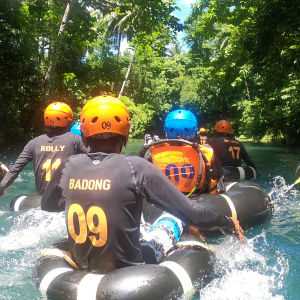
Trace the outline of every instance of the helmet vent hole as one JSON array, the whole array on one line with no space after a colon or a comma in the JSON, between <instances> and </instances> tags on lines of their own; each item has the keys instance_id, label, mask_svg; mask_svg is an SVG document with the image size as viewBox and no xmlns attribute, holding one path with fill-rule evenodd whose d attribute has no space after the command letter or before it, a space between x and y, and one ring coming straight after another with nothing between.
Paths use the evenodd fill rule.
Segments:
<instances>
[{"instance_id":1,"label":"helmet vent hole","mask_svg":"<svg viewBox=\"0 0 300 300\"><path fill-rule=\"evenodd\" d=\"M188 128L184 128L184 129L187 133L189 130Z\"/></svg>"},{"instance_id":2,"label":"helmet vent hole","mask_svg":"<svg viewBox=\"0 0 300 300\"><path fill-rule=\"evenodd\" d=\"M91 121L92 124L96 123L98 119L97 115L96 117L94 117Z\"/></svg>"},{"instance_id":3,"label":"helmet vent hole","mask_svg":"<svg viewBox=\"0 0 300 300\"><path fill-rule=\"evenodd\" d=\"M85 121L85 117L82 121L83 124Z\"/></svg>"},{"instance_id":4,"label":"helmet vent hole","mask_svg":"<svg viewBox=\"0 0 300 300\"><path fill-rule=\"evenodd\" d=\"M45 118L48 119L48 117Z\"/></svg>"},{"instance_id":5,"label":"helmet vent hole","mask_svg":"<svg viewBox=\"0 0 300 300\"><path fill-rule=\"evenodd\" d=\"M65 117L65 119L68 119L68 117Z\"/></svg>"},{"instance_id":6,"label":"helmet vent hole","mask_svg":"<svg viewBox=\"0 0 300 300\"><path fill-rule=\"evenodd\" d=\"M122 123L122 121L120 117L116 116L114 117L115 119L118 123Z\"/></svg>"},{"instance_id":7,"label":"helmet vent hole","mask_svg":"<svg viewBox=\"0 0 300 300\"><path fill-rule=\"evenodd\" d=\"M181 111L177 112L180 113L181 113Z\"/></svg>"},{"instance_id":8,"label":"helmet vent hole","mask_svg":"<svg viewBox=\"0 0 300 300\"><path fill-rule=\"evenodd\" d=\"M174 128L172 128L171 127L170 132L173 132L174 130Z\"/></svg>"},{"instance_id":9,"label":"helmet vent hole","mask_svg":"<svg viewBox=\"0 0 300 300\"><path fill-rule=\"evenodd\" d=\"M59 121L61 120L59 117L55 118Z\"/></svg>"}]
</instances>

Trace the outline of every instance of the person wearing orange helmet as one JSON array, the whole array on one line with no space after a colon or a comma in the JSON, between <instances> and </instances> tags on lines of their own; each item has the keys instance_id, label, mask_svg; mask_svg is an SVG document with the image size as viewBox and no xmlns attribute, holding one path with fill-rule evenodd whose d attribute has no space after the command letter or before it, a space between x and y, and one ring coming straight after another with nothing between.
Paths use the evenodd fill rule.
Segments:
<instances>
[{"instance_id":1,"label":"person wearing orange helmet","mask_svg":"<svg viewBox=\"0 0 300 300\"><path fill-rule=\"evenodd\" d=\"M54 102L47 107L44 113L44 121L46 126L49 130L49 132L43 135L39 136L28 142L16 161L11 167L1 182L0 187L0 195L2 196L5 189L11 185L18 176L22 170L30 161L34 161L34 168L36 188L37 193L42 195L54 172L57 169L61 162L71 155L85 152L85 148L82 141L81 137L69 132L72 124L73 116L72 109L67 104L60 102Z\"/></svg>"},{"instance_id":2,"label":"person wearing orange helmet","mask_svg":"<svg viewBox=\"0 0 300 300\"><path fill-rule=\"evenodd\" d=\"M187 223L202 228L234 228L243 240L243 232L237 220L220 215L198 205L179 192L173 183L156 167L147 161L137 156L127 156L121 155L122 146L126 146L130 127L129 114L124 104L119 100L110 96L99 96L90 101L83 107L80 119L82 133L85 137L86 146L90 146L91 152L70 157L60 165L46 189L41 201L42 210L57 212L65 211L69 250L72 258L79 268L86 268L91 271L106 273L113 270L128 266L143 264L144 259L139 241L140 237L140 226L143 198Z\"/></svg>"},{"instance_id":3,"label":"person wearing orange helmet","mask_svg":"<svg viewBox=\"0 0 300 300\"><path fill-rule=\"evenodd\" d=\"M254 163L251 159L243 145L238 141L231 136L232 131L232 127L231 123L226 120L222 120L217 122L214 129L217 134L217 138L213 140L210 144L213 149L215 153L218 156L223 168L224 167L230 166L237 167L241 167L241 159L249 166L256 170L256 167Z\"/></svg>"},{"instance_id":4,"label":"person wearing orange helmet","mask_svg":"<svg viewBox=\"0 0 300 300\"><path fill-rule=\"evenodd\" d=\"M198 137L199 141L198 141L200 145L208 144L208 139L206 135L206 129L202 127L202 128L199 129L199 133Z\"/></svg>"}]
</instances>

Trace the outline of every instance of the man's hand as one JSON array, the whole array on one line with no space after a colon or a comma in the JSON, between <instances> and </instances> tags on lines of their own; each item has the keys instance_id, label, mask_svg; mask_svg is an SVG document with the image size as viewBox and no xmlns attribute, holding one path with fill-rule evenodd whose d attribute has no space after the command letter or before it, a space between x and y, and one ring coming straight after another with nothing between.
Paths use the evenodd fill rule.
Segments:
<instances>
[{"instance_id":1,"label":"man's hand","mask_svg":"<svg viewBox=\"0 0 300 300\"><path fill-rule=\"evenodd\" d=\"M1 181L9 170L8 169L5 165L0 162L0 183ZM1 188L0 193L0 198L4 193L4 188Z\"/></svg>"},{"instance_id":2,"label":"man's hand","mask_svg":"<svg viewBox=\"0 0 300 300\"><path fill-rule=\"evenodd\" d=\"M188 226L188 233L200 239L200 240L204 241L204 237L200 234L199 229L193 226Z\"/></svg>"},{"instance_id":3,"label":"man's hand","mask_svg":"<svg viewBox=\"0 0 300 300\"><path fill-rule=\"evenodd\" d=\"M9 171L7 167L3 164L0 165L2 166L0 166L3 172L4 177L8 171Z\"/></svg>"},{"instance_id":4,"label":"man's hand","mask_svg":"<svg viewBox=\"0 0 300 300\"><path fill-rule=\"evenodd\" d=\"M243 243L245 237L244 236L244 232L242 228L241 228L238 220L234 218L230 217L231 221L234 223L234 227L233 232L235 234L239 237L241 243Z\"/></svg>"}]
</instances>

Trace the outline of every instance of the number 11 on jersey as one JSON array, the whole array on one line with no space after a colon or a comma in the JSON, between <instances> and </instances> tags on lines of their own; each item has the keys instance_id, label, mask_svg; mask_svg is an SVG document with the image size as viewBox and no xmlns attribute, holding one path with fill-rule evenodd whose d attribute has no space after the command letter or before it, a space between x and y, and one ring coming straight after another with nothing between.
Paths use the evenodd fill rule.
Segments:
<instances>
[{"instance_id":1,"label":"number 11 on jersey","mask_svg":"<svg viewBox=\"0 0 300 300\"><path fill-rule=\"evenodd\" d=\"M51 163L51 159L47 159L45 163L43 164L43 168L41 169L46 169L46 179L44 179L48 182L49 180L50 182L52 170L56 170L59 166L61 163L61 159L56 159L56 160L52 165Z\"/></svg>"}]
</instances>

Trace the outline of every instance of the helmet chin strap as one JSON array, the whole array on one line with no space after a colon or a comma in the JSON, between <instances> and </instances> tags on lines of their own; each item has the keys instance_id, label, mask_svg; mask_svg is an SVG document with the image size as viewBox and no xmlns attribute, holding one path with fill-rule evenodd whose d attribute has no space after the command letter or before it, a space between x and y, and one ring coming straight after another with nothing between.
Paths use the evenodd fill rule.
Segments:
<instances>
[{"instance_id":1,"label":"helmet chin strap","mask_svg":"<svg viewBox=\"0 0 300 300\"><path fill-rule=\"evenodd\" d=\"M120 154L122 151L123 147L126 147L128 142L128 137L130 136L126 135L128 136L123 136L120 148Z\"/></svg>"},{"instance_id":2,"label":"helmet chin strap","mask_svg":"<svg viewBox=\"0 0 300 300\"><path fill-rule=\"evenodd\" d=\"M126 147L127 146L128 140L128 135L126 136L124 136L122 140L122 148L123 146Z\"/></svg>"},{"instance_id":3,"label":"helmet chin strap","mask_svg":"<svg viewBox=\"0 0 300 300\"><path fill-rule=\"evenodd\" d=\"M182 132L177 132L177 139L181 139L182 137Z\"/></svg>"},{"instance_id":4,"label":"helmet chin strap","mask_svg":"<svg viewBox=\"0 0 300 300\"><path fill-rule=\"evenodd\" d=\"M120 154L122 152L123 146L126 147L126 142L123 137L120 144Z\"/></svg>"}]
</instances>

